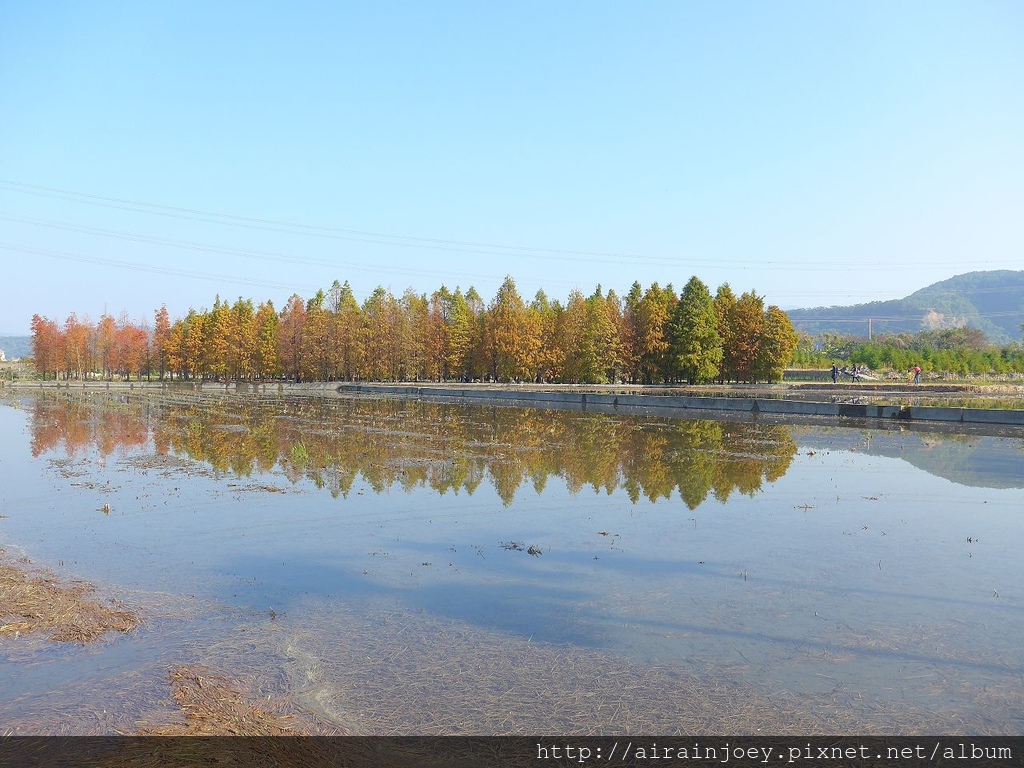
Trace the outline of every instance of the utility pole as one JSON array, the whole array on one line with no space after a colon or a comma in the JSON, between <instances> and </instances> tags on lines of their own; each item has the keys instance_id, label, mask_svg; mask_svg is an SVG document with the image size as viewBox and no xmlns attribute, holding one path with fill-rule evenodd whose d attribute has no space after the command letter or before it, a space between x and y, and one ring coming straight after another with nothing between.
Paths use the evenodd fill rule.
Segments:
<instances>
[{"instance_id":1,"label":"utility pole","mask_svg":"<svg viewBox=\"0 0 1024 768\"><path fill-rule=\"evenodd\" d=\"M872 339L872 318L868 317L868 336L870 342Z\"/></svg>"}]
</instances>

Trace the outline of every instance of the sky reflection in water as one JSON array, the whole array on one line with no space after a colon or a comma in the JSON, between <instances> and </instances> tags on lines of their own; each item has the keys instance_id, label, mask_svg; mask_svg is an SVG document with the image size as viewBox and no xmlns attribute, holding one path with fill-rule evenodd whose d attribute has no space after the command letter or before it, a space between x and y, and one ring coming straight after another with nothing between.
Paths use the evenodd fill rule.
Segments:
<instances>
[{"instance_id":1,"label":"sky reflection in water","mask_svg":"<svg viewBox=\"0 0 1024 768\"><path fill-rule=\"evenodd\" d=\"M26 398L28 451L15 458L9 442L0 472L15 471L43 504L31 518L5 511L5 536L43 562L74 561L76 574L134 588L186 593L244 610L298 616L334 605L389 605L535 642L567 643L637 661L665 663L697 671L736 669L749 681L800 693L823 693L845 687L871 698L916 702L963 693L966 688L998 684L1024 673L1019 587L1022 568L1012 545L1022 537L1021 443L1018 439L610 415L367 400L265 400L213 397L198 405L147 399L98 408L95 397Z\"/></svg>"}]
</instances>

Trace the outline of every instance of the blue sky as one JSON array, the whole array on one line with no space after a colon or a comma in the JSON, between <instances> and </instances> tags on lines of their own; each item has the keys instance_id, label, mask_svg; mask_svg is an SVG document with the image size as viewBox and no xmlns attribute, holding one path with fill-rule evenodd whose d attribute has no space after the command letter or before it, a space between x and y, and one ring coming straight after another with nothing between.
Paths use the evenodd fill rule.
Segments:
<instances>
[{"instance_id":1,"label":"blue sky","mask_svg":"<svg viewBox=\"0 0 1024 768\"><path fill-rule=\"evenodd\" d=\"M624 294L634 280L681 286L694 274L714 289L724 281L785 307L839 305L901 297L938 280L977 269L1024 269L1024 5L1018 2L521 2L140 3L11 1L0 4L0 334L26 334L33 312L61 321L72 311L95 318L104 311L146 320L164 302L173 316L239 296L283 302L347 279L360 299L380 284L397 293L473 285L488 301L508 273L528 299L542 286L552 298L601 286Z\"/></svg>"}]
</instances>

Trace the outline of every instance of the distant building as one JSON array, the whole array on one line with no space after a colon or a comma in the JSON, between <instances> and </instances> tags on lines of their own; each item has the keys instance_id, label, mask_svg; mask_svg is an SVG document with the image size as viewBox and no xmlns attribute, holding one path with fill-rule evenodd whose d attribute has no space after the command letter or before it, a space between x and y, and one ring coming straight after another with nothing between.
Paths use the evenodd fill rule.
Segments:
<instances>
[{"instance_id":1,"label":"distant building","mask_svg":"<svg viewBox=\"0 0 1024 768\"><path fill-rule=\"evenodd\" d=\"M6 360L5 354L3 350L1 348L0 351L0 362L5 362Z\"/></svg>"}]
</instances>

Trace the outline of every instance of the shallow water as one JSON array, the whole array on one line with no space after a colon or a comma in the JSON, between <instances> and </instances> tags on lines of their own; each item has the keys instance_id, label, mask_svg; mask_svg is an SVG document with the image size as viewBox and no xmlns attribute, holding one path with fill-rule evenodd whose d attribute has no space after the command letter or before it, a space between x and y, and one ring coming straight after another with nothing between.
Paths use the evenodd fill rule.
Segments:
<instances>
[{"instance_id":1,"label":"shallow water","mask_svg":"<svg viewBox=\"0 0 1024 768\"><path fill-rule=\"evenodd\" d=\"M139 633L89 648L58 648L0 639L0 679L6 680L0 718L14 732L112 732L166 715L171 709L163 683L168 665L196 660L244 674L271 693L289 695L330 722L360 732L455 733L604 732L755 732L758 721L796 731L1020 732L1023 669L1020 542L1024 526L1024 443L1020 438L697 420L359 399L149 398L140 400L82 394L8 399L0 417L0 542L65 575L87 579L146 612L148 623Z\"/></svg>"}]
</instances>

